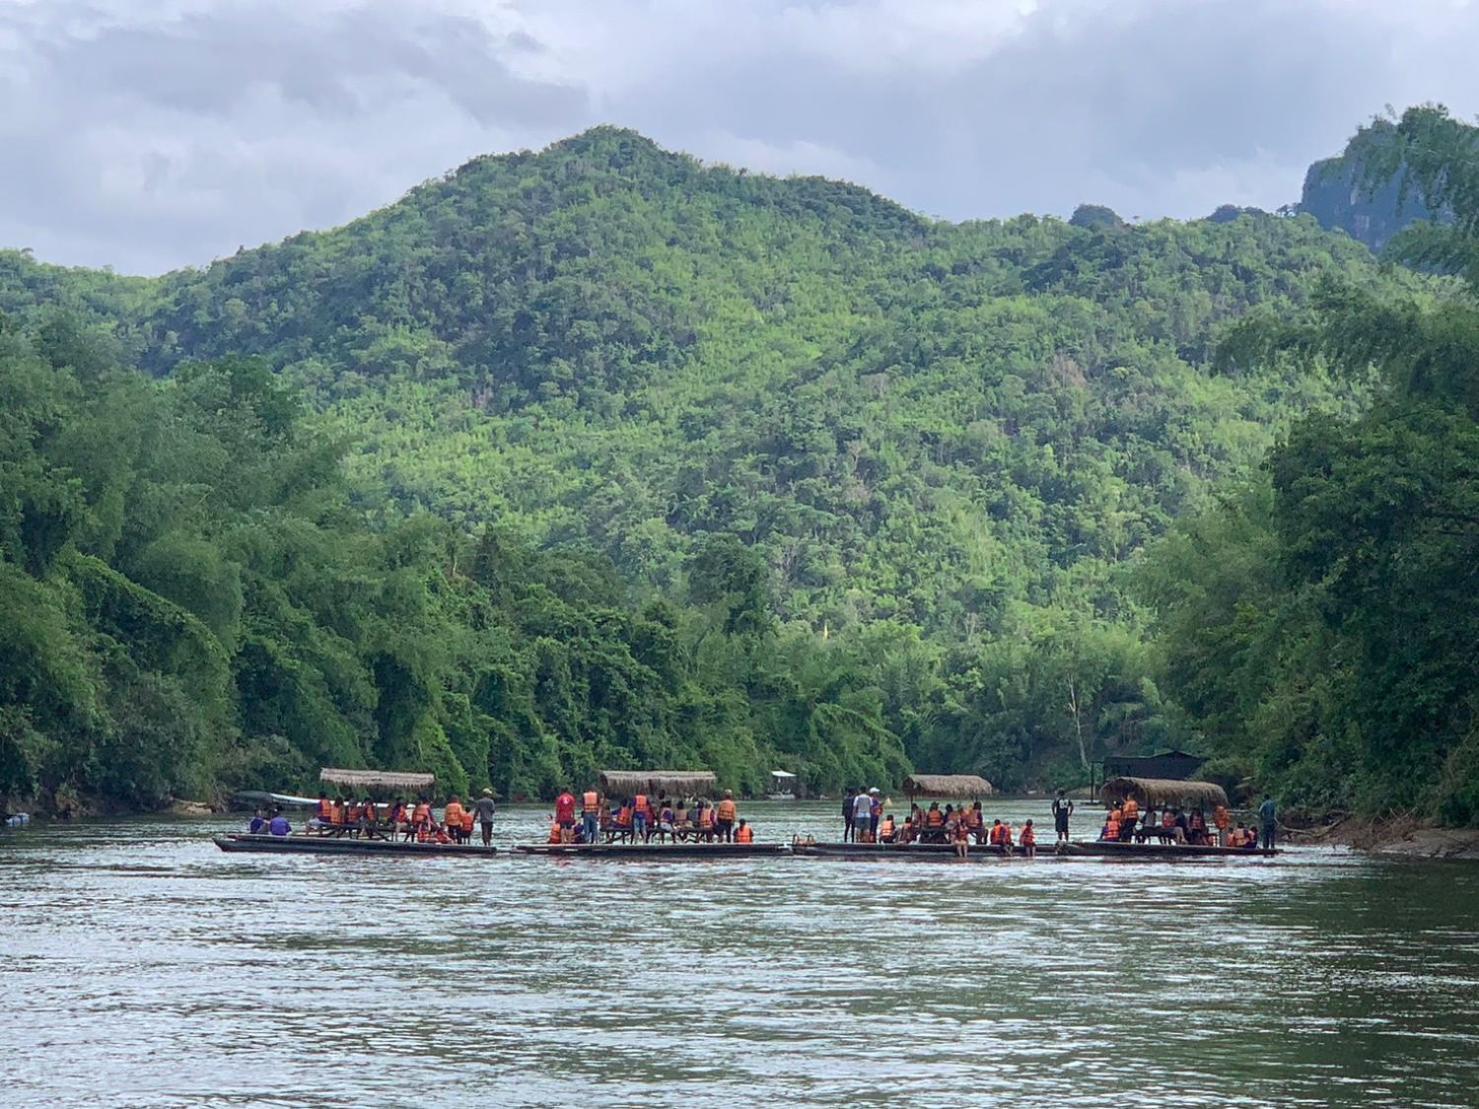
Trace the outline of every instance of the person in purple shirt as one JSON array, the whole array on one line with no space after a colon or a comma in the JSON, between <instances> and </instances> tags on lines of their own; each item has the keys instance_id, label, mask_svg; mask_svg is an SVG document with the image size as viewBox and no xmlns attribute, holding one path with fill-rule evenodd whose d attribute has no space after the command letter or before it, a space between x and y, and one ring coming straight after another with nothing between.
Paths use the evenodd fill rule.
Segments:
<instances>
[{"instance_id":1,"label":"person in purple shirt","mask_svg":"<svg viewBox=\"0 0 1479 1109\"><path fill-rule=\"evenodd\" d=\"M269 822L264 816L261 809L257 809L248 827L249 834L263 834L267 832L269 827Z\"/></svg>"},{"instance_id":2,"label":"person in purple shirt","mask_svg":"<svg viewBox=\"0 0 1479 1109\"><path fill-rule=\"evenodd\" d=\"M285 836L289 835L291 831L291 827L280 807L275 810L274 815L269 825L269 831L271 835L278 836Z\"/></svg>"}]
</instances>

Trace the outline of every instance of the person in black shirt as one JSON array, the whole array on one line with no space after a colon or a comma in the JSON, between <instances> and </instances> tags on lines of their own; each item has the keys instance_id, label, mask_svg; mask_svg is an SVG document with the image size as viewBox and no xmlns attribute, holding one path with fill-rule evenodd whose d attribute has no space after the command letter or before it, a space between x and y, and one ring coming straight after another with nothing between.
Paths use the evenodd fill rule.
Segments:
<instances>
[{"instance_id":1,"label":"person in black shirt","mask_svg":"<svg viewBox=\"0 0 1479 1109\"><path fill-rule=\"evenodd\" d=\"M1073 802L1065 797L1064 791L1060 789L1052 804L1052 810L1058 842L1067 842L1069 838L1069 819L1074 809Z\"/></svg>"},{"instance_id":2,"label":"person in black shirt","mask_svg":"<svg viewBox=\"0 0 1479 1109\"><path fill-rule=\"evenodd\" d=\"M842 813L844 824L844 842L853 841L855 833L854 808L857 789L849 788L842 804Z\"/></svg>"}]
</instances>

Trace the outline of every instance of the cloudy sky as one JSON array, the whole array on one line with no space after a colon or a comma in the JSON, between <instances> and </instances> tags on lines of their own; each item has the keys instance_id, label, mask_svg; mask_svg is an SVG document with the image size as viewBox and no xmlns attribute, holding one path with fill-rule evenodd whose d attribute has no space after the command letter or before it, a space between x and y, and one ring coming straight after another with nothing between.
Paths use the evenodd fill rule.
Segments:
<instances>
[{"instance_id":1,"label":"cloudy sky","mask_svg":"<svg viewBox=\"0 0 1479 1109\"><path fill-rule=\"evenodd\" d=\"M618 123L706 159L779 173L817 173L854 180L927 214L953 219L1036 212L1066 214L1081 201L1110 204L1126 216L1201 216L1225 202L1273 207L1296 199L1307 163L1338 150L1356 125L1384 108L1437 99L1467 118L1479 111L1479 7L1463 0L515 0L0 0L0 246L30 247L43 260L149 273L209 260L298 230L340 224L481 153L537 147L596 123Z\"/></svg>"}]
</instances>

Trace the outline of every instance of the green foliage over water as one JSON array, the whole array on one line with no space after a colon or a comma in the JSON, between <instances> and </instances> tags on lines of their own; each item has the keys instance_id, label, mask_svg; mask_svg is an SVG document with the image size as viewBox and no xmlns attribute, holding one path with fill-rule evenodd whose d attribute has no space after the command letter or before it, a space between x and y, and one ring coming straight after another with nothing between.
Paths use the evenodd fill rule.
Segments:
<instances>
[{"instance_id":1,"label":"green foliage over water","mask_svg":"<svg viewBox=\"0 0 1479 1109\"><path fill-rule=\"evenodd\" d=\"M1300 217L1128 227L1109 220L934 224L851 185L752 176L670 155L631 133L602 128L537 154L483 159L358 222L150 281L47 268L19 254L0 255L7 404L0 602L37 615L9 634L16 670L0 690L0 788L115 792L138 803L221 784L285 786L325 762L432 768L449 781L537 794L605 765L694 764L753 789L772 765L800 771L810 790L896 779L907 766L982 772L1005 787L1077 781L1105 753L1195 742L1253 761L1254 740L1201 712L1191 693L1204 674L1147 636L1146 594L1130 581L1142 552L1228 478L1249 473L1292 418L1319 409L1337 430L1358 413L1366 385L1291 352L1270 353L1257 321L1318 321L1327 286L1381 304L1432 301L1431 283L1376 267L1365 249ZM1161 554L1154 602L1167 628L1177 623L1176 573Z\"/></svg>"},{"instance_id":2,"label":"green foliage over water","mask_svg":"<svg viewBox=\"0 0 1479 1109\"><path fill-rule=\"evenodd\" d=\"M1252 477L1158 545L1145 570L1146 591L1158 607L1166 678L1197 732L1224 754L1225 766L1242 768L1307 810L1406 811L1452 823L1479 823L1479 425L1479 135L1435 109L1420 109L1362 131L1352 150L1373 184L1383 184L1406 165L1411 187L1457 217L1451 226L1416 225L1391 244L1393 257L1458 274L1462 281L1421 294L1375 293L1335 282L1321 288L1308 315L1249 321L1231 341L1237 349L1271 359L1318 360L1346 374L1379 373L1375 402L1355 419L1313 414L1294 425Z\"/></svg>"}]
</instances>

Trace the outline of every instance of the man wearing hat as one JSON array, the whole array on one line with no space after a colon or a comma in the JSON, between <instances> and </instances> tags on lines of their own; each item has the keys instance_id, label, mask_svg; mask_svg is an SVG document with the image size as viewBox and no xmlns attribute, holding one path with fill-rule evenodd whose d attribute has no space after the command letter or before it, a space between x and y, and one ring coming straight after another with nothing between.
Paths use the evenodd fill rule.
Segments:
<instances>
[{"instance_id":1,"label":"man wearing hat","mask_svg":"<svg viewBox=\"0 0 1479 1109\"><path fill-rule=\"evenodd\" d=\"M478 798L473 802L472 807L480 824L483 846L491 846L493 820L496 809L493 792L490 788L484 788Z\"/></svg>"}]
</instances>

